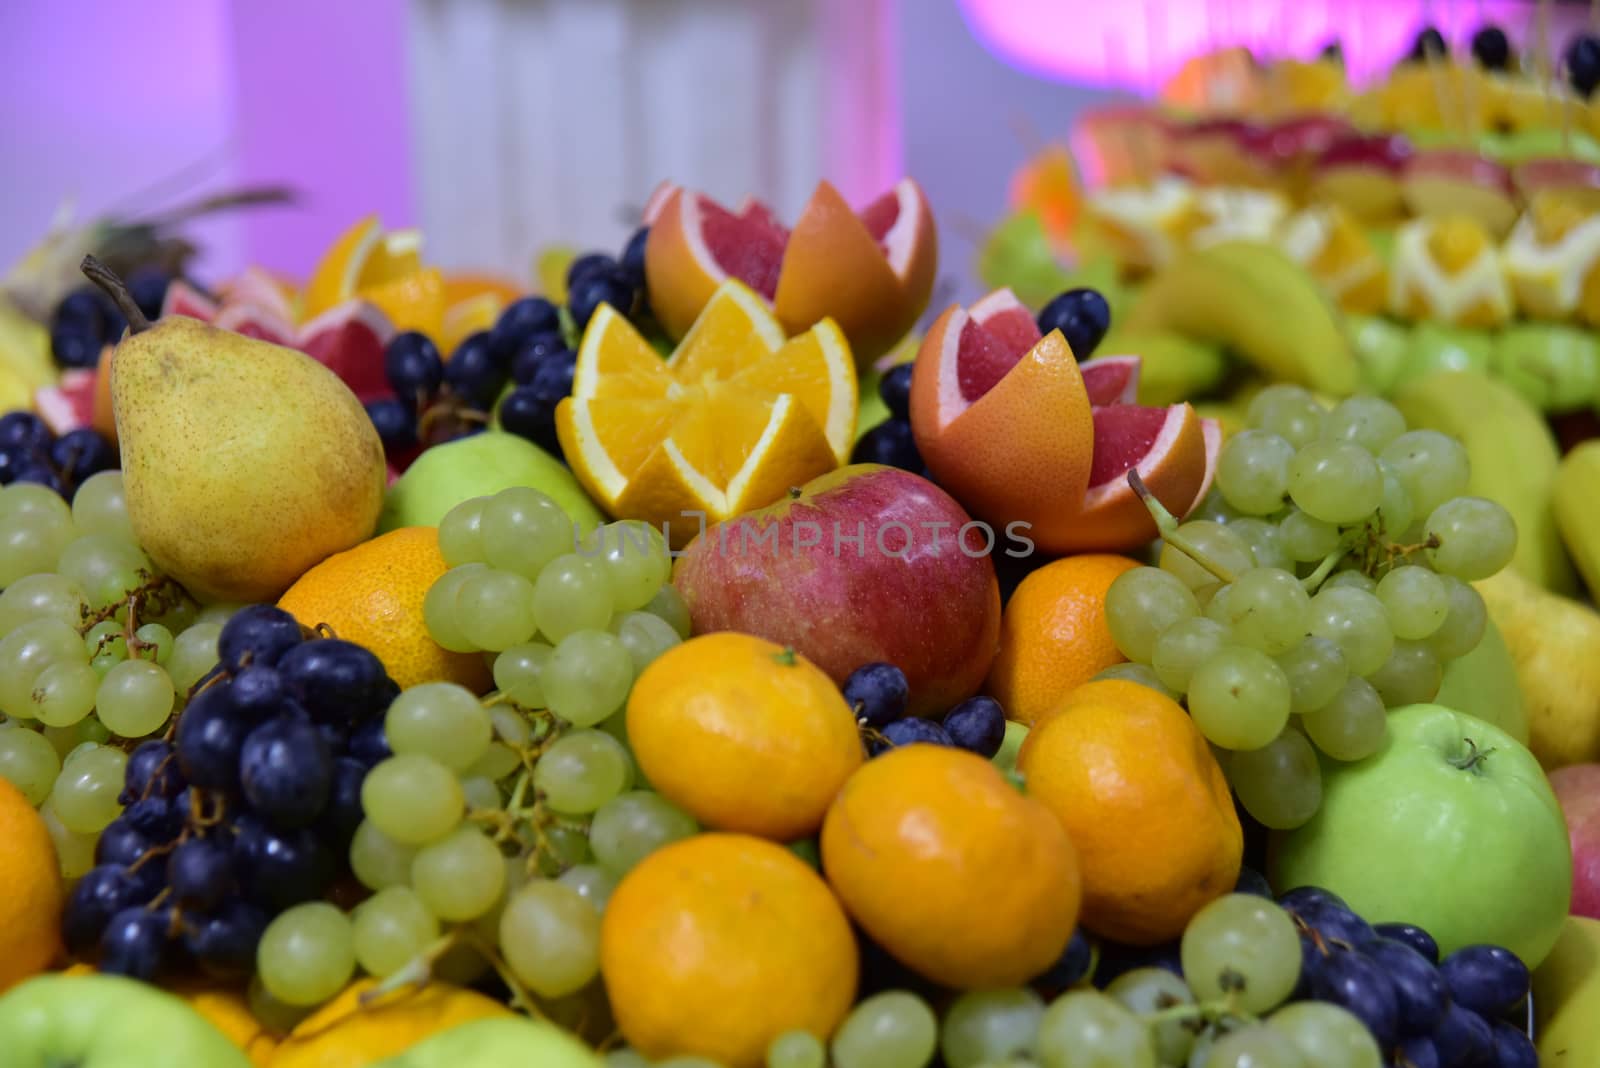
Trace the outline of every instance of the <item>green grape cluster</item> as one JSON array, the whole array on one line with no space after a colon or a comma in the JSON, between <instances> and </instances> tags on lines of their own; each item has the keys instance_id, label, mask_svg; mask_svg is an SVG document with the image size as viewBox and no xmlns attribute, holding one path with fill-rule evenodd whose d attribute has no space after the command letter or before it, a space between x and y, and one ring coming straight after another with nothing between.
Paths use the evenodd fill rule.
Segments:
<instances>
[{"instance_id":1,"label":"green grape cluster","mask_svg":"<svg viewBox=\"0 0 1600 1068\"><path fill-rule=\"evenodd\" d=\"M94 845L101 830L120 813L123 753L114 740L146 738L165 729L193 686L217 663L217 638L233 606L201 607L159 571L138 545L127 516L121 471L104 471L84 481L69 504L46 486L18 482L0 490L0 715L0 773L40 809L67 878L76 878L92 867Z\"/></svg>"},{"instance_id":2,"label":"green grape cluster","mask_svg":"<svg viewBox=\"0 0 1600 1068\"><path fill-rule=\"evenodd\" d=\"M1228 440L1219 456L1215 488L1188 522L1162 517L1163 542L1157 564L1120 575L1106 595L1107 619L1114 641L1131 662L1106 673L1150 685L1185 703L1198 728L1219 751L1231 785L1250 814L1270 828L1287 829L1306 823L1322 803L1318 752L1338 761L1356 761L1378 750L1387 736L1387 709L1432 699L1440 688L1444 666L1475 648L1486 627L1486 606L1471 584L1505 567L1515 551L1517 532L1510 514L1496 502L1466 495L1470 465L1461 443L1433 430L1409 430L1399 409L1379 398L1356 395L1328 410L1300 387L1275 384L1252 399L1247 428Z\"/></svg>"},{"instance_id":3,"label":"green grape cluster","mask_svg":"<svg viewBox=\"0 0 1600 1068\"><path fill-rule=\"evenodd\" d=\"M410 687L393 700L383 726L392 755L369 771L361 791L365 819L354 835L349 858L353 873L374 894L347 914L321 902L294 907L274 919L258 950L258 971L268 997L289 1006L313 1006L336 994L356 969L381 979L438 974L465 981L494 966L513 989L549 1014L598 995L600 917L618 879L651 851L699 830L692 818L642 783L626 739L624 707L635 678L655 657L688 636L687 611L667 581L670 561L660 537L641 524L613 523L575 543L573 523L551 499L532 489L515 488L457 505L440 524L440 544L450 568L425 597L425 621L434 639L453 651L480 651L492 661L496 690L482 699L455 683L433 682Z\"/></svg>"}]
</instances>

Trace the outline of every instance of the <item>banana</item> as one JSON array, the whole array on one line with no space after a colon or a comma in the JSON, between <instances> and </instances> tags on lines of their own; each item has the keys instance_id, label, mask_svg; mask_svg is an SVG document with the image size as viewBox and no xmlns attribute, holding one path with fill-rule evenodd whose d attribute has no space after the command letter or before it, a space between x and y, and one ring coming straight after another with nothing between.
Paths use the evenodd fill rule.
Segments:
<instances>
[{"instance_id":1,"label":"banana","mask_svg":"<svg viewBox=\"0 0 1600 1068\"><path fill-rule=\"evenodd\" d=\"M1234 241L1187 251L1151 278L1123 325L1126 329L1144 332L1166 330L1222 344L1274 380L1292 382L1336 396L1348 396L1362 385L1362 373L1339 313L1307 271L1274 246L1259 243Z\"/></svg>"},{"instance_id":2,"label":"banana","mask_svg":"<svg viewBox=\"0 0 1600 1068\"><path fill-rule=\"evenodd\" d=\"M1520 395L1502 383L1476 371L1436 372L1401 384L1391 397L1413 428L1431 428L1458 438L1468 451L1472 469L1469 493L1494 500L1508 509L1517 523L1518 541L1511 567L1528 579L1556 593L1572 593L1576 579L1557 530L1551 500L1559 458L1556 443L1544 419Z\"/></svg>"},{"instance_id":3,"label":"banana","mask_svg":"<svg viewBox=\"0 0 1600 1068\"><path fill-rule=\"evenodd\" d=\"M1600 592L1600 529L1596 528L1597 503L1600 499L1600 439L1591 439L1572 450L1561 462L1556 475L1552 498L1556 523L1567 548L1591 593Z\"/></svg>"},{"instance_id":4,"label":"banana","mask_svg":"<svg viewBox=\"0 0 1600 1068\"><path fill-rule=\"evenodd\" d=\"M1169 406L1209 392L1220 384L1228 371L1228 361L1218 347L1171 331L1141 331L1114 327L1097 348L1098 353L1109 355L1131 354L1141 357L1138 398L1140 405Z\"/></svg>"},{"instance_id":5,"label":"banana","mask_svg":"<svg viewBox=\"0 0 1600 1068\"><path fill-rule=\"evenodd\" d=\"M1539 1063L1547 1068L1589 1068L1600 1063L1600 920L1569 915L1551 953L1534 972L1532 979Z\"/></svg>"},{"instance_id":6,"label":"banana","mask_svg":"<svg viewBox=\"0 0 1600 1068\"><path fill-rule=\"evenodd\" d=\"M58 375L51 356L49 336L46 330L23 313L7 298L0 294L0 378L8 375L31 396L33 390L55 383ZM25 398L20 404L0 408L0 412L12 407L28 407Z\"/></svg>"}]
</instances>

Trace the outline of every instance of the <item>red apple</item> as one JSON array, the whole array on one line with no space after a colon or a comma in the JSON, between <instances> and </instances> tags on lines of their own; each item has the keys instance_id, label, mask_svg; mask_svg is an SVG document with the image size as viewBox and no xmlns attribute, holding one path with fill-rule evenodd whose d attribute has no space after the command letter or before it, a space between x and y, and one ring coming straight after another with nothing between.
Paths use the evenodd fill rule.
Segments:
<instances>
[{"instance_id":1,"label":"red apple","mask_svg":"<svg viewBox=\"0 0 1600 1068\"><path fill-rule=\"evenodd\" d=\"M1534 193L1547 189L1600 189L1600 166L1580 160L1567 158L1541 158L1522 162L1515 165L1511 173L1512 182L1524 199L1531 199Z\"/></svg>"},{"instance_id":2,"label":"red apple","mask_svg":"<svg viewBox=\"0 0 1600 1068\"><path fill-rule=\"evenodd\" d=\"M937 715L977 692L996 652L1001 608L992 552L1022 552L1025 546L973 521L954 499L928 480L896 468L858 463L813 479L775 504L710 527L688 544L676 566L673 582L688 604L694 633L740 630L795 648L840 683L859 665L881 661L896 664L908 678L912 714Z\"/></svg>"},{"instance_id":3,"label":"red apple","mask_svg":"<svg viewBox=\"0 0 1600 1068\"><path fill-rule=\"evenodd\" d=\"M1547 776L1566 820L1573 859L1573 890L1570 912L1574 915L1600 919L1600 763L1561 767Z\"/></svg>"},{"instance_id":4,"label":"red apple","mask_svg":"<svg viewBox=\"0 0 1600 1068\"><path fill-rule=\"evenodd\" d=\"M302 326L296 346L334 371L363 402L392 395L385 373L384 350L396 331L379 307L362 300L351 300L336 306Z\"/></svg>"},{"instance_id":5,"label":"red apple","mask_svg":"<svg viewBox=\"0 0 1600 1068\"><path fill-rule=\"evenodd\" d=\"M1402 180L1403 198L1412 212L1419 216L1467 215L1481 222L1492 235L1503 236L1515 221L1518 208L1510 173L1504 166L1476 152L1461 149L1439 148L1419 152L1406 163Z\"/></svg>"},{"instance_id":6,"label":"red apple","mask_svg":"<svg viewBox=\"0 0 1600 1068\"><path fill-rule=\"evenodd\" d=\"M1308 196L1314 201L1341 205L1363 224L1385 224L1394 222L1405 213L1399 175L1411 151L1409 142L1398 136L1377 135L1344 138L1328 146L1316 159Z\"/></svg>"}]
</instances>

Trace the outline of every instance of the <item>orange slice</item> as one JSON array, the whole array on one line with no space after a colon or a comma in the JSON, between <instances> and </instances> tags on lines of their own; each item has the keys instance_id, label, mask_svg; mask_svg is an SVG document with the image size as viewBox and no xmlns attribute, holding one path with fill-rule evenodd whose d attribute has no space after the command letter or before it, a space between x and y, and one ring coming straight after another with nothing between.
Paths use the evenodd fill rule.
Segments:
<instances>
[{"instance_id":1,"label":"orange slice","mask_svg":"<svg viewBox=\"0 0 1600 1068\"><path fill-rule=\"evenodd\" d=\"M663 529L675 546L683 544L698 531L697 514L709 524L770 503L794 487L845 462L851 446L857 405L857 386L850 348L839 328L829 319L790 341L760 298L739 281L723 282L671 357L664 362L624 317L602 304L580 342L572 395L557 408L557 428L565 455L583 486L613 517L643 519Z\"/></svg>"},{"instance_id":2,"label":"orange slice","mask_svg":"<svg viewBox=\"0 0 1600 1068\"><path fill-rule=\"evenodd\" d=\"M310 319L358 294L360 290L381 286L421 271L421 235L415 230L385 232L376 216L369 216L354 224L335 240L316 267L304 292L303 319Z\"/></svg>"},{"instance_id":3,"label":"orange slice","mask_svg":"<svg viewBox=\"0 0 1600 1068\"><path fill-rule=\"evenodd\" d=\"M489 330L494 324L506 302L500 294L493 292L482 292L459 301L448 301L452 283L449 278L444 282L447 305L443 316L439 344L440 351L448 358L465 339L475 333Z\"/></svg>"},{"instance_id":4,"label":"orange slice","mask_svg":"<svg viewBox=\"0 0 1600 1068\"><path fill-rule=\"evenodd\" d=\"M397 330L417 330L438 342L443 339L445 311L444 286L441 272L436 268L419 269L390 278L376 284L360 286L355 295L375 305L385 313Z\"/></svg>"}]
</instances>

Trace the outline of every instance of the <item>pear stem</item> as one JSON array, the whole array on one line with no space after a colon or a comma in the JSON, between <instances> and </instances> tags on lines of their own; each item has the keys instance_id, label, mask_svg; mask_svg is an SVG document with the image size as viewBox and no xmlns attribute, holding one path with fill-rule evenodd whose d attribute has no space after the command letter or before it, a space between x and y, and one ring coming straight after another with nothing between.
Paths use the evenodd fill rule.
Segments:
<instances>
[{"instance_id":1,"label":"pear stem","mask_svg":"<svg viewBox=\"0 0 1600 1068\"><path fill-rule=\"evenodd\" d=\"M1136 468L1128 471L1126 480L1154 519L1161 539L1183 554L1224 583L1232 583L1237 578L1230 570L1209 557L1206 553L1178 531L1179 521L1155 496L1144 483Z\"/></svg>"},{"instance_id":2,"label":"pear stem","mask_svg":"<svg viewBox=\"0 0 1600 1068\"><path fill-rule=\"evenodd\" d=\"M112 299L127 320L130 334L136 334L149 329L152 325L139 308L123 280L113 271L91 254L84 257L80 265L81 272Z\"/></svg>"}]
</instances>

